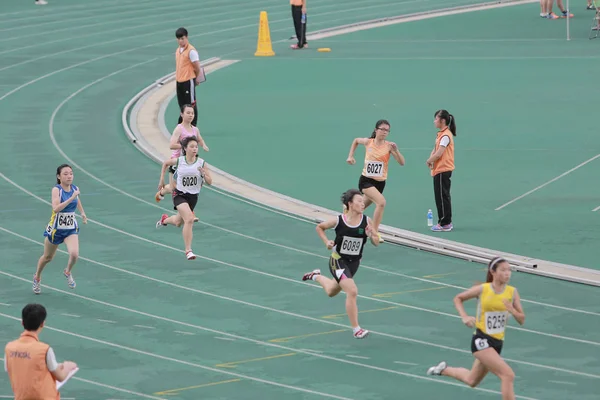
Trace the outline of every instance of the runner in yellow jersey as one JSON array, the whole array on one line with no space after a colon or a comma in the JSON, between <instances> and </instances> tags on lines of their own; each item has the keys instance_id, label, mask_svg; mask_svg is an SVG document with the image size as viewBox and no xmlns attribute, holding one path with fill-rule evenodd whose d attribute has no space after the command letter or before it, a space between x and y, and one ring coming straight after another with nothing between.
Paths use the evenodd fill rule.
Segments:
<instances>
[{"instance_id":1,"label":"runner in yellow jersey","mask_svg":"<svg viewBox=\"0 0 600 400\"><path fill-rule=\"evenodd\" d=\"M475 358L471 371L464 368L450 367L444 361L426 371L428 375L441 375L451 377L463 382L472 387L476 387L483 379L490 371L501 379L502 400L515 400L514 383L515 374L512 369L500 356L504 341L507 322L511 314L519 324L524 325L525 315L521 305L519 293L515 287L508 285L511 274L510 264L502 258L498 257L489 262L486 283L474 287L457 295L454 299L454 304L460 315L464 324L476 330L472 338L471 350ZM472 318L465 311L463 302L478 297L477 316Z\"/></svg>"},{"instance_id":2,"label":"runner in yellow jersey","mask_svg":"<svg viewBox=\"0 0 600 400\"><path fill-rule=\"evenodd\" d=\"M379 235L380 241L379 226L382 220L384 209L386 204L386 200L382 194L386 184L390 153L402 167L405 163L404 157L399 151L397 145L393 142L385 141L390 131L390 123L386 120L379 120L376 124L375 129L370 138L354 138L347 161L351 165L355 165L354 153L359 144L365 145L366 150L363 170L358 183L358 189L366 196L365 209L371 204L375 202L375 209L373 217L373 232Z\"/></svg>"}]
</instances>

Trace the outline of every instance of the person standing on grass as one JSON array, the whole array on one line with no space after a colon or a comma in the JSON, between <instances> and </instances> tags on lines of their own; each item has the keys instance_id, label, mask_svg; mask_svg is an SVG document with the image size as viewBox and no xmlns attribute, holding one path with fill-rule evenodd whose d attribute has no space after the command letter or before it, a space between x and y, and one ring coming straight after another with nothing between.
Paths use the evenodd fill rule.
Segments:
<instances>
[{"instance_id":1,"label":"person standing on grass","mask_svg":"<svg viewBox=\"0 0 600 400\"><path fill-rule=\"evenodd\" d=\"M296 49L309 48L306 40L306 15L307 11L306 4L306 0L290 0L292 16L296 35L298 42L295 44L291 45L291 49Z\"/></svg>"},{"instance_id":2,"label":"person standing on grass","mask_svg":"<svg viewBox=\"0 0 600 400\"><path fill-rule=\"evenodd\" d=\"M199 55L195 47L190 44L188 38L188 30L182 27L177 30L175 35L179 45L175 53L176 69L176 89L178 104L180 109L187 104L191 104L194 109L194 117L191 124L196 127L198 114L197 110L196 93L195 87L202 81L202 72ZM178 124L182 123L181 115L178 120Z\"/></svg>"},{"instance_id":3,"label":"person standing on grass","mask_svg":"<svg viewBox=\"0 0 600 400\"><path fill-rule=\"evenodd\" d=\"M7 344L5 348L4 369L8 374L12 389L16 400L57 400L61 398L57 388L56 381L63 382L71 372L77 369L77 365L73 362L68 361L58 364L53 349L47 344L40 341L39 336L44 327L47 314L45 307L39 304L28 304L22 310L22 323L24 331L19 338Z\"/></svg>"},{"instance_id":4,"label":"person standing on grass","mask_svg":"<svg viewBox=\"0 0 600 400\"><path fill-rule=\"evenodd\" d=\"M426 161L426 165L430 168L434 184L434 193L438 216L438 223L430 229L435 232L447 232L453 230L452 218L451 191L451 179L452 173L455 168L454 159L454 141L453 136L456 136L456 125L454 116L450 114L447 110L437 110L434 115L434 125L438 130L434 148Z\"/></svg>"}]
</instances>

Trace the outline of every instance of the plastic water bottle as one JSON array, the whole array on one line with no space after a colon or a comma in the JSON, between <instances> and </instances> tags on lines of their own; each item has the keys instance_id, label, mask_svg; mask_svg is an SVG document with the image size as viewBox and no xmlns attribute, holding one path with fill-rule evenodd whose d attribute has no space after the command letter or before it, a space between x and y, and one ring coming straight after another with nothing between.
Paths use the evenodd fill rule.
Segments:
<instances>
[{"instance_id":1,"label":"plastic water bottle","mask_svg":"<svg viewBox=\"0 0 600 400\"><path fill-rule=\"evenodd\" d=\"M304 24L306 23L306 14L303 13L301 19L301 23Z\"/></svg>"},{"instance_id":2,"label":"plastic water bottle","mask_svg":"<svg viewBox=\"0 0 600 400\"><path fill-rule=\"evenodd\" d=\"M429 209L427 213L427 225L431 227L432 225L433 227L433 214L431 209Z\"/></svg>"}]
</instances>

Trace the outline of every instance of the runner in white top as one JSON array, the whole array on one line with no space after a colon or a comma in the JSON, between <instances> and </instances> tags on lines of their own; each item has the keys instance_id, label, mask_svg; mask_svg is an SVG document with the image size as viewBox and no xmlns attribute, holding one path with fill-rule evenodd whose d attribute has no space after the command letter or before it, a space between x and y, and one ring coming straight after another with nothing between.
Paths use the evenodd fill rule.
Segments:
<instances>
[{"instance_id":1,"label":"runner in white top","mask_svg":"<svg viewBox=\"0 0 600 400\"><path fill-rule=\"evenodd\" d=\"M192 136L196 137L200 146L202 146L204 151L208 152L209 148L200 134L199 129L191 124L194 118L194 109L192 105L187 104L182 107L181 111L182 123L177 125L173 132L170 141L170 148L172 152L171 158L177 159L181 154L181 142L186 138ZM155 196L155 200L159 202L163 199L165 194L172 193L175 188L175 184L173 177L176 168L172 165L169 169L169 184L165 186L162 180L159 184L158 191ZM197 222L198 218L194 217L194 221Z\"/></svg>"},{"instance_id":2,"label":"runner in white top","mask_svg":"<svg viewBox=\"0 0 600 400\"><path fill-rule=\"evenodd\" d=\"M198 141L196 137L191 136L186 138L181 142L183 155L177 158L172 158L163 162L160 177L160 182L162 182L166 171L169 166L176 166L176 171L174 177L176 186L173 192L173 201L174 209L179 212L171 217L164 213L156 224L157 228L171 224L179 227L183 224L183 229L182 231L185 248L186 258L193 261L196 257L191 248L193 233L192 227L195 216L193 212L198 200L198 196L204 183L212 185L212 178L205 161L198 157Z\"/></svg>"}]
</instances>

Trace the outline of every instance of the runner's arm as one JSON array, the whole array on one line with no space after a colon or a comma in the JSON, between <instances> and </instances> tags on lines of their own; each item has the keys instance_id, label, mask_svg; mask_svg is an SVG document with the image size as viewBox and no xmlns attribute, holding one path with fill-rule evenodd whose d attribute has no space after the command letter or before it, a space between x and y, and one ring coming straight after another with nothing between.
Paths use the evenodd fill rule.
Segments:
<instances>
[{"instance_id":1,"label":"runner's arm","mask_svg":"<svg viewBox=\"0 0 600 400\"><path fill-rule=\"evenodd\" d=\"M199 145L203 148L203 150L207 152L209 151L209 147L207 145L205 141L201 135L199 130L200 129L196 128L197 137Z\"/></svg>"},{"instance_id":2,"label":"runner's arm","mask_svg":"<svg viewBox=\"0 0 600 400\"><path fill-rule=\"evenodd\" d=\"M367 228L367 235L369 238L372 244L377 247L380 243L379 238L379 236L375 237L376 236L371 233L373 233L371 229L371 220L368 216L367 219L368 223Z\"/></svg>"},{"instance_id":3,"label":"runner's arm","mask_svg":"<svg viewBox=\"0 0 600 400\"><path fill-rule=\"evenodd\" d=\"M178 125L174 130L172 135L170 139L170 149L173 150L179 150L181 149L181 145L179 141L180 137L180 129Z\"/></svg>"},{"instance_id":4,"label":"runner's arm","mask_svg":"<svg viewBox=\"0 0 600 400\"><path fill-rule=\"evenodd\" d=\"M74 193L70 198L65 201L61 203L60 202L60 197L59 190L56 186L52 190L52 210L56 213L60 212L78 196ZM78 191L75 192L78 193Z\"/></svg>"},{"instance_id":5,"label":"runner's arm","mask_svg":"<svg viewBox=\"0 0 600 400\"><path fill-rule=\"evenodd\" d=\"M317 233L326 246L329 248L331 247L329 247L333 241L329 240L326 235L325 230L331 229L335 227L338 223L338 219L336 217L335 219L331 219L320 223L316 226L316 229ZM332 245L331 248L333 247Z\"/></svg>"},{"instance_id":6,"label":"runner's arm","mask_svg":"<svg viewBox=\"0 0 600 400\"><path fill-rule=\"evenodd\" d=\"M158 187L159 189L163 187L163 182L165 173L168 167L176 164L178 160L177 158L170 158L172 159L165 160L162 165L161 170Z\"/></svg>"},{"instance_id":7,"label":"runner's arm","mask_svg":"<svg viewBox=\"0 0 600 400\"><path fill-rule=\"evenodd\" d=\"M85 225L86 223L87 225L87 217L85 213L84 209L82 205L81 199L79 197L77 207L81 215L82 219Z\"/></svg>"},{"instance_id":8,"label":"runner's arm","mask_svg":"<svg viewBox=\"0 0 600 400\"><path fill-rule=\"evenodd\" d=\"M514 294L513 300L512 304L508 303L507 308L508 311L515 319L520 325L523 325L525 321L525 314L522 307L519 294L516 288Z\"/></svg>"},{"instance_id":9,"label":"runner's arm","mask_svg":"<svg viewBox=\"0 0 600 400\"><path fill-rule=\"evenodd\" d=\"M209 185L212 185L212 177L208 168L208 164L205 162L203 167L200 168L200 170L203 176L204 181Z\"/></svg>"},{"instance_id":10,"label":"runner's arm","mask_svg":"<svg viewBox=\"0 0 600 400\"><path fill-rule=\"evenodd\" d=\"M405 159L403 155L400 152L395 142L390 142L390 152L392 155L401 166L405 166Z\"/></svg>"}]
</instances>

